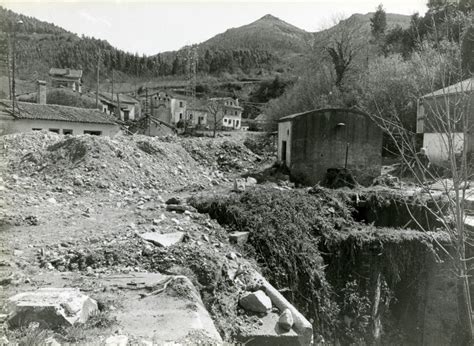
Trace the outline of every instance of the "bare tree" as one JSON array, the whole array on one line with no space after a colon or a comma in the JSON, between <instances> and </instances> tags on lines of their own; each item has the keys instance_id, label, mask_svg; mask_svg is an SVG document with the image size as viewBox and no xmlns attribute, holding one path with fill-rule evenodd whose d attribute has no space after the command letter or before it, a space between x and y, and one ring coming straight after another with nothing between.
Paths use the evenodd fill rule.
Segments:
<instances>
[{"instance_id":1,"label":"bare tree","mask_svg":"<svg viewBox=\"0 0 474 346\"><path fill-rule=\"evenodd\" d=\"M432 147L427 149L427 155L417 147L415 139L416 134L405 126L402 113L395 107L387 109L378 106L377 100L373 100L376 106L376 112L372 110L371 115L392 141L400 158L400 165L422 189L425 199L419 199L425 203L425 210L440 222L442 230L449 236L450 244L440 244L433 235L432 230L424 228L412 213L407 203L407 210L418 227L432 237L439 248L450 261L452 272L456 275L458 282L457 288L459 320L462 326L461 344L472 344L473 339L472 312L469 269L474 258L466 256L466 248L474 246L474 234L465 227L466 218L465 203L468 192L469 181L473 179L472 154L472 138L474 117L474 77L451 86L447 76L452 77L453 66L447 66L441 56L433 54L430 59L440 59L442 88L438 90L432 70L426 66L421 72L431 84L432 92L422 97L423 91L419 92L418 132L423 132L425 137L431 139ZM443 194L437 194L430 188L434 185L442 189ZM462 79L461 66L456 66L457 78ZM437 160L430 163L429 156Z\"/></svg>"},{"instance_id":2,"label":"bare tree","mask_svg":"<svg viewBox=\"0 0 474 346\"><path fill-rule=\"evenodd\" d=\"M216 134L220 124L223 114L223 104L220 100L212 99L208 101L207 106L207 110L211 120L212 121L213 137L216 137Z\"/></svg>"}]
</instances>

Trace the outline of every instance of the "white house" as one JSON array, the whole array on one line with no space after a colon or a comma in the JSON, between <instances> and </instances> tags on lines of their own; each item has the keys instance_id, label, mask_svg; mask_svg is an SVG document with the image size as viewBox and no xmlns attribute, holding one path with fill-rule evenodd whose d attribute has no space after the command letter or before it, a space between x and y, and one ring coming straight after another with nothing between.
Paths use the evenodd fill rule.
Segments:
<instances>
[{"instance_id":1,"label":"white house","mask_svg":"<svg viewBox=\"0 0 474 346\"><path fill-rule=\"evenodd\" d=\"M471 127L474 126L474 77L461 82L448 86L425 95L418 100L417 119L417 133L423 134L423 147L427 149L427 154L432 162L441 163L449 158L449 149L453 148L456 153L461 153L464 149L469 153L474 152L474 132ZM463 128L463 121L467 120L467 125L469 130L465 139Z\"/></svg>"},{"instance_id":2,"label":"white house","mask_svg":"<svg viewBox=\"0 0 474 346\"><path fill-rule=\"evenodd\" d=\"M120 119L124 121L135 120L139 118L141 114L141 109L140 102L134 98L130 96L118 93L113 94L108 92L99 92L99 99L102 105L102 111L109 115L113 115L117 117L117 109L120 104Z\"/></svg>"}]
</instances>

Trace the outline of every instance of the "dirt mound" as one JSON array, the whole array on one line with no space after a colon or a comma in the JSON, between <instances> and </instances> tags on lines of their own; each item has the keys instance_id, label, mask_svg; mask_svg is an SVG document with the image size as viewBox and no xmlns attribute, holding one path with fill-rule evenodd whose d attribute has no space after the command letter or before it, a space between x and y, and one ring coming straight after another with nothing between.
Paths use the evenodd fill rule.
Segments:
<instances>
[{"instance_id":1,"label":"dirt mound","mask_svg":"<svg viewBox=\"0 0 474 346\"><path fill-rule=\"evenodd\" d=\"M85 135L66 137L43 132L8 135L2 138L3 144L7 149L9 173L25 176L35 177L47 183L58 183L101 188L138 188L177 189L192 184L200 184L209 183L209 169L198 164L178 142L165 142L156 138L141 136L111 138Z\"/></svg>"},{"instance_id":2,"label":"dirt mound","mask_svg":"<svg viewBox=\"0 0 474 346\"><path fill-rule=\"evenodd\" d=\"M221 138L186 138L180 140L182 145L191 156L198 162L214 169L226 172L238 171L242 172L253 168L264 159L262 157L256 154L249 149L240 142Z\"/></svg>"}]
</instances>

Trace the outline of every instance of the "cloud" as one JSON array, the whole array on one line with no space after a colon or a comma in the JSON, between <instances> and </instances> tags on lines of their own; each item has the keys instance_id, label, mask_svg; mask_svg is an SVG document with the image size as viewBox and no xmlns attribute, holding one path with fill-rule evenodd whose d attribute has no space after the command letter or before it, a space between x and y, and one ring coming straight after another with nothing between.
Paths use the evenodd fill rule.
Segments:
<instances>
[{"instance_id":1,"label":"cloud","mask_svg":"<svg viewBox=\"0 0 474 346\"><path fill-rule=\"evenodd\" d=\"M112 27L112 23L109 21L103 18L97 17L92 15L86 11L85 10L81 10L79 13L80 16L86 20L92 23L95 23L104 25L108 27Z\"/></svg>"}]
</instances>

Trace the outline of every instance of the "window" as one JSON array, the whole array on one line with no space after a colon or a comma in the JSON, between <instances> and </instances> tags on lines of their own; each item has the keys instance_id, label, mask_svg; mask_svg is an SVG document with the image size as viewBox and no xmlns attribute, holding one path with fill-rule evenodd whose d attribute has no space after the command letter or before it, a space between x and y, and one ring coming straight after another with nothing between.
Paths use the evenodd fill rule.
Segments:
<instances>
[{"instance_id":1,"label":"window","mask_svg":"<svg viewBox=\"0 0 474 346\"><path fill-rule=\"evenodd\" d=\"M227 114L227 110L224 110L224 114Z\"/></svg>"},{"instance_id":2,"label":"window","mask_svg":"<svg viewBox=\"0 0 474 346\"><path fill-rule=\"evenodd\" d=\"M40 131L43 129L39 128L32 128L32 131Z\"/></svg>"},{"instance_id":3,"label":"window","mask_svg":"<svg viewBox=\"0 0 474 346\"><path fill-rule=\"evenodd\" d=\"M227 119L224 119L224 123L226 124L227 123Z\"/></svg>"},{"instance_id":4,"label":"window","mask_svg":"<svg viewBox=\"0 0 474 346\"><path fill-rule=\"evenodd\" d=\"M193 119L193 114L189 114L189 119L193 120L191 119Z\"/></svg>"},{"instance_id":5,"label":"window","mask_svg":"<svg viewBox=\"0 0 474 346\"><path fill-rule=\"evenodd\" d=\"M235 125L237 128L239 125L239 120L236 120Z\"/></svg>"},{"instance_id":6,"label":"window","mask_svg":"<svg viewBox=\"0 0 474 346\"><path fill-rule=\"evenodd\" d=\"M51 129L50 127L49 131L52 132L59 134L60 132L60 130L58 129Z\"/></svg>"},{"instance_id":7,"label":"window","mask_svg":"<svg viewBox=\"0 0 474 346\"><path fill-rule=\"evenodd\" d=\"M62 131L64 135L71 135L73 134L73 130L71 129L63 129L63 131Z\"/></svg>"},{"instance_id":8,"label":"window","mask_svg":"<svg viewBox=\"0 0 474 346\"><path fill-rule=\"evenodd\" d=\"M179 103L179 107L183 107L183 103L181 100Z\"/></svg>"},{"instance_id":9,"label":"window","mask_svg":"<svg viewBox=\"0 0 474 346\"><path fill-rule=\"evenodd\" d=\"M235 113L236 117L238 115L236 110Z\"/></svg>"},{"instance_id":10,"label":"window","mask_svg":"<svg viewBox=\"0 0 474 346\"><path fill-rule=\"evenodd\" d=\"M179 119L182 120L183 116L183 114L181 113L179 113Z\"/></svg>"},{"instance_id":11,"label":"window","mask_svg":"<svg viewBox=\"0 0 474 346\"><path fill-rule=\"evenodd\" d=\"M86 134L100 136L102 133L102 131L98 131L84 130L84 132L82 133Z\"/></svg>"}]
</instances>

